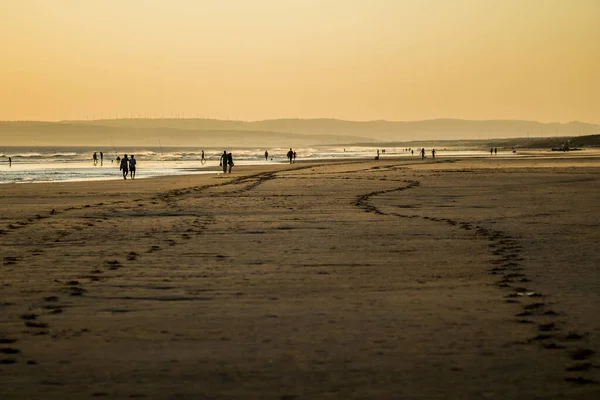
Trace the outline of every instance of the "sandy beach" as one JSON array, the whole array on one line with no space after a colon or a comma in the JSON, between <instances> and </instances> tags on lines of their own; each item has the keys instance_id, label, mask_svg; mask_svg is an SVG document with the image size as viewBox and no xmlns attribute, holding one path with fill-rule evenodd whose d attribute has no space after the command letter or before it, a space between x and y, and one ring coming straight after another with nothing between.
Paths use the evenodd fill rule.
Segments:
<instances>
[{"instance_id":1,"label":"sandy beach","mask_svg":"<svg viewBox=\"0 0 600 400\"><path fill-rule=\"evenodd\" d=\"M530 157L399 159L303 163L235 168L232 175L198 175L135 180L76 183L0 185L0 398L9 399L318 399L600 399L600 251L600 151L585 151L565 154L531 153Z\"/></svg>"}]
</instances>

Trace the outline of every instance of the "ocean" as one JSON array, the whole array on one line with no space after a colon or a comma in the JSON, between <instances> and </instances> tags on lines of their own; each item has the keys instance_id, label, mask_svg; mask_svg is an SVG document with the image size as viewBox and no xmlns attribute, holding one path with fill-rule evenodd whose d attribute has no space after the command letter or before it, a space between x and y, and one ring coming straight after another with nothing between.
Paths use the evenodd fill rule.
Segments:
<instances>
[{"instance_id":1,"label":"ocean","mask_svg":"<svg viewBox=\"0 0 600 400\"><path fill-rule=\"evenodd\" d=\"M125 154L134 154L137 161L137 170L136 179L175 175L218 173L217 169L220 157L224 149L211 148L205 150L206 164L201 164L201 153L203 149L195 148L127 148L113 149L86 147L0 147L0 184L81 181L108 180L122 179L116 157ZM296 148L298 160L371 159L377 154L377 147L350 146L345 148L336 146L322 146L311 148ZM286 163L287 148L278 148L268 149L269 157L265 160L265 149L234 148L226 150L233 153L236 169L245 165L253 165L271 163ZM438 157L460 157L489 156L489 152L480 150L436 149ZM416 148L413 155L404 148L391 147L381 153L381 158L390 157L419 157ZM94 164L92 158L94 151L98 156L98 163ZM514 155L509 152L500 152L501 156ZM100 152L103 152L103 162L100 162ZM431 157L430 148L426 156ZM9 166L8 157L13 161Z\"/></svg>"}]
</instances>

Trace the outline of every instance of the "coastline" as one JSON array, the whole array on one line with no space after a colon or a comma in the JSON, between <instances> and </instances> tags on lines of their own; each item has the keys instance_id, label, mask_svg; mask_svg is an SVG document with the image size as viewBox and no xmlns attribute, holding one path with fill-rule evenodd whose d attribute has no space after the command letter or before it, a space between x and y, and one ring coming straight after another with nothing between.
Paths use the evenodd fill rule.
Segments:
<instances>
[{"instance_id":1,"label":"coastline","mask_svg":"<svg viewBox=\"0 0 600 400\"><path fill-rule=\"evenodd\" d=\"M185 175L138 180L0 185L0 221L2 320L0 335L5 350L1 367L6 398L62 398L76 392L82 397L217 398L393 398L420 399L507 398L590 399L598 396L600 330L596 243L600 185L600 157L593 151L584 157L555 154L516 158L418 159L342 160L236 167L231 175Z\"/></svg>"}]
</instances>

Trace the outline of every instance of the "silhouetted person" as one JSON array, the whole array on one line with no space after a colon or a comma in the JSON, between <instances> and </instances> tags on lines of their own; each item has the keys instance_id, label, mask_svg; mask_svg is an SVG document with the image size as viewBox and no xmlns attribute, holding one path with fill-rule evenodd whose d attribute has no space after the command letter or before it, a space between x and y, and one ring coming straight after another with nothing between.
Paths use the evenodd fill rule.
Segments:
<instances>
[{"instance_id":1,"label":"silhouetted person","mask_svg":"<svg viewBox=\"0 0 600 400\"><path fill-rule=\"evenodd\" d=\"M495 146L494 151L494 155L497 155L497 149Z\"/></svg>"},{"instance_id":2,"label":"silhouetted person","mask_svg":"<svg viewBox=\"0 0 600 400\"><path fill-rule=\"evenodd\" d=\"M126 153L122 159L121 158L120 165L120 170L121 170L123 174L123 178L126 180L127 179L129 164L129 158L128 160L127 155Z\"/></svg>"},{"instance_id":3,"label":"silhouetted person","mask_svg":"<svg viewBox=\"0 0 600 400\"><path fill-rule=\"evenodd\" d=\"M223 169L223 173L226 173L227 171L228 156L226 151L224 150L223 154L221 155L220 162L220 167L221 165Z\"/></svg>"},{"instance_id":4,"label":"silhouetted person","mask_svg":"<svg viewBox=\"0 0 600 400\"><path fill-rule=\"evenodd\" d=\"M13 166L12 165L12 158L10 157L8 157L9 167Z\"/></svg>"},{"instance_id":5,"label":"silhouetted person","mask_svg":"<svg viewBox=\"0 0 600 400\"><path fill-rule=\"evenodd\" d=\"M424 159L425 157L425 150L423 147L421 150L421 158Z\"/></svg>"},{"instance_id":6,"label":"silhouetted person","mask_svg":"<svg viewBox=\"0 0 600 400\"><path fill-rule=\"evenodd\" d=\"M290 147L290 149L287 154L287 158L289 159L290 164L292 164L293 158L293 151Z\"/></svg>"},{"instance_id":7,"label":"silhouetted person","mask_svg":"<svg viewBox=\"0 0 600 400\"><path fill-rule=\"evenodd\" d=\"M97 154L95 151L93 154L93 162L94 166L97 165L97 159L98 161Z\"/></svg>"},{"instance_id":8,"label":"silhouetted person","mask_svg":"<svg viewBox=\"0 0 600 400\"><path fill-rule=\"evenodd\" d=\"M264 153L265 156L265 160L268 161L268 155L269 155L268 151L265 151L265 155Z\"/></svg>"},{"instance_id":9,"label":"silhouetted person","mask_svg":"<svg viewBox=\"0 0 600 400\"><path fill-rule=\"evenodd\" d=\"M435 157L436 152L435 149L432 149L432 158L436 158Z\"/></svg>"},{"instance_id":10,"label":"silhouetted person","mask_svg":"<svg viewBox=\"0 0 600 400\"><path fill-rule=\"evenodd\" d=\"M381 150L377 149L377 154L375 158L375 160L379 160L380 158L380 151Z\"/></svg>"},{"instance_id":11,"label":"silhouetted person","mask_svg":"<svg viewBox=\"0 0 600 400\"><path fill-rule=\"evenodd\" d=\"M232 172L232 168L234 165L232 153L231 152L227 154L227 164L229 167L229 172L230 174Z\"/></svg>"},{"instance_id":12,"label":"silhouetted person","mask_svg":"<svg viewBox=\"0 0 600 400\"><path fill-rule=\"evenodd\" d=\"M295 151L293 153L293 161L295 164L296 157L297 155Z\"/></svg>"},{"instance_id":13,"label":"silhouetted person","mask_svg":"<svg viewBox=\"0 0 600 400\"><path fill-rule=\"evenodd\" d=\"M116 160L117 163L119 163L121 159L120 156L117 155Z\"/></svg>"},{"instance_id":14,"label":"silhouetted person","mask_svg":"<svg viewBox=\"0 0 600 400\"><path fill-rule=\"evenodd\" d=\"M411 155L414 155L414 150L411 150Z\"/></svg>"},{"instance_id":15,"label":"silhouetted person","mask_svg":"<svg viewBox=\"0 0 600 400\"><path fill-rule=\"evenodd\" d=\"M100 160L102 166L103 164L103 152L100 152Z\"/></svg>"},{"instance_id":16,"label":"silhouetted person","mask_svg":"<svg viewBox=\"0 0 600 400\"><path fill-rule=\"evenodd\" d=\"M490 148L490 155L493 155L493 148Z\"/></svg>"},{"instance_id":17,"label":"silhouetted person","mask_svg":"<svg viewBox=\"0 0 600 400\"><path fill-rule=\"evenodd\" d=\"M136 165L137 161L134 157L134 155L131 155L131 157L129 160L129 165L130 175L132 179L135 179L136 171Z\"/></svg>"},{"instance_id":18,"label":"silhouetted person","mask_svg":"<svg viewBox=\"0 0 600 400\"><path fill-rule=\"evenodd\" d=\"M205 156L204 150L202 150L201 157L201 163L204 164L205 164L206 161Z\"/></svg>"}]
</instances>

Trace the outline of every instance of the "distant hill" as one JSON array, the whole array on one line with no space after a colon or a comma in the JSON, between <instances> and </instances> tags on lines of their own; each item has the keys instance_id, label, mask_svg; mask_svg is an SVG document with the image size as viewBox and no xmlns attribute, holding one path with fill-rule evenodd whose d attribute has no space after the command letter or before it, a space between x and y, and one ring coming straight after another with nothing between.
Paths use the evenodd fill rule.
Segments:
<instances>
[{"instance_id":1,"label":"distant hill","mask_svg":"<svg viewBox=\"0 0 600 400\"><path fill-rule=\"evenodd\" d=\"M173 120L163 125L154 120L113 120L115 121L71 122L0 122L0 146L105 146L112 147L135 146L150 146L229 147L257 147L261 148L284 147L302 147L318 145L363 142L374 142L372 138L346 135L326 134L307 134L289 133L244 129L226 129L227 125L209 124L203 129L185 124L186 120Z\"/></svg>"},{"instance_id":2,"label":"distant hill","mask_svg":"<svg viewBox=\"0 0 600 400\"><path fill-rule=\"evenodd\" d=\"M418 121L350 121L334 119L278 119L258 121L247 121L200 119L120 119L118 120L101 120L88 122L72 121L79 124L93 124L116 127L141 128L171 128L189 130L226 130L263 131L302 134L327 134L361 136L379 140L464 139L474 139L524 137L576 136L591 134L600 134L600 125L575 121L567 123L543 123L532 121L508 120L486 120L480 121L453 119L441 119Z\"/></svg>"},{"instance_id":3,"label":"distant hill","mask_svg":"<svg viewBox=\"0 0 600 400\"><path fill-rule=\"evenodd\" d=\"M258 147L308 146L312 145L366 143L375 141L400 142L436 140L486 140L514 138L530 138L569 137L600 134L600 125L579 122L559 123L542 123L533 121L501 120L476 121L453 119L441 119L421 121L347 121L335 119L279 119L259 121L239 121L204 119L116 119L110 120L44 122L0 122L0 145L106 145L113 143L117 146L155 146L159 143L165 146L178 146L211 147L215 146Z\"/></svg>"}]
</instances>

